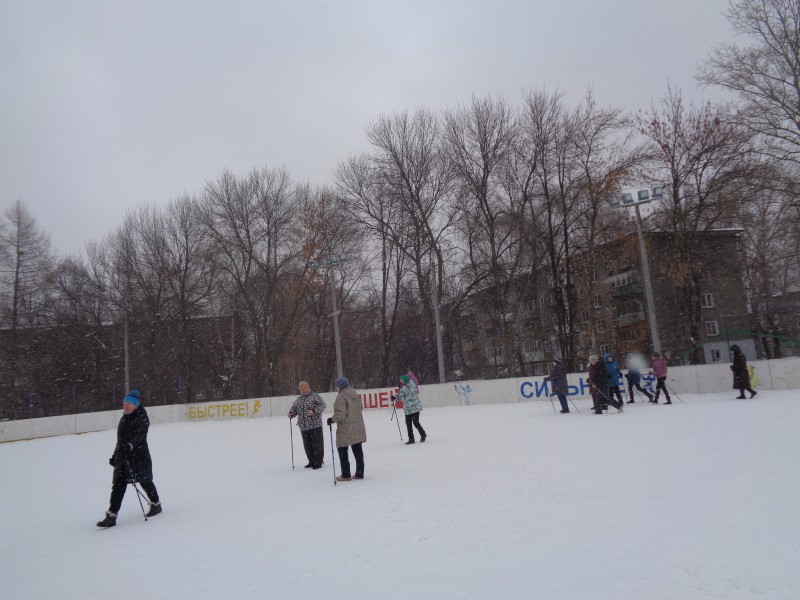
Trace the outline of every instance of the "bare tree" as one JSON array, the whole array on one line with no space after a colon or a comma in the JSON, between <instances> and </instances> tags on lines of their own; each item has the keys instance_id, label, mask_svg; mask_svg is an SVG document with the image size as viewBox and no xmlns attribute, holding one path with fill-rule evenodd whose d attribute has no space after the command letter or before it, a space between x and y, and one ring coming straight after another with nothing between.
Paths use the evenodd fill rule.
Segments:
<instances>
[{"instance_id":1,"label":"bare tree","mask_svg":"<svg viewBox=\"0 0 800 600\"><path fill-rule=\"evenodd\" d=\"M296 217L295 186L285 170L254 170L249 177L240 179L227 172L206 186L203 202L203 221L213 243L217 266L224 275L222 284L227 298L226 303L241 319L241 350L248 352L239 354L248 361L241 392L250 395L273 394L280 386L280 362L284 357L294 325L300 314L300 304L297 300L302 290L295 285L295 262L304 242L296 234Z\"/></svg>"},{"instance_id":2,"label":"bare tree","mask_svg":"<svg viewBox=\"0 0 800 600\"><path fill-rule=\"evenodd\" d=\"M40 324L41 308L47 293L47 280L54 266L54 259L50 246L49 236L40 229L35 219L22 201L18 200L6 211L4 221L0 223L0 307L0 317L9 332L8 344L3 353L3 357L8 380L2 397L12 399L11 404L15 408L20 399L16 389L25 379L18 359L20 351L19 328L32 328Z\"/></svg>"},{"instance_id":3,"label":"bare tree","mask_svg":"<svg viewBox=\"0 0 800 600\"><path fill-rule=\"evenodd\" d=\"M536 156L534 203L547 258L547 275L550 282L548 299L555 317L552 330L542 332L556 336L564 359L575 369L577 356L577 340L581 327L579 296L575 276L578 261L588 268L587 281L595 280L596 261L585 258L594 255L595 248L609 238L600 235L610 224L610 218L602 219L607 212L606 201L636 163L636 151L630 147L623 131L625 121L619 109L597 107L590 90L583 102L573 109L566 107L561 94L540 90L525 94L524 143L531 157Z\"/></svg>"},{"instance_id":4,"label":"bare tree","mask_svg":"<svg viewBox=\"0 0 800 600\"><path fill-rule=\"evenodd\" d=\"M480 302L494 321L492 327L502 352L497 361L509 375L521 373L522 366L516 341L518 306L531 288L530 249L525 235L526 219L532 217L526 197L509 184L509 171L516 144L518 125L514 111L503 98L474 98L471 104L445 113L443 137L453 179L456 198L457 227L462 237L470 280L464 292L481 287Z\"/></svg>"},{"instance_id":5,"label":"bare tree","mask_svg":"<svg viewBox=\"0 0 800 600\"><path fill-rule=\"evenodd\" d=\"M392 236L400 242L400 247L409 260L414 271L417 294L416 298L421 307L427 332L424 338L416 340L406 354L407 367L416 366L415 370L425 372L431 364L436 364L434 347L436 336L434 311L441 307L445 273L445 254L447 246L447 235L451 227L454 215L448 204L451 197L451 176L447 160L442 150L440 121L435 114L424 108L419 108L412 114L405 112L380 117L367 129L367 136L374 149L371 159L379 170L383 185L398 212L398 228Z\"/></svg>"},{"instance_id":6,"label":"bare tree","mask_svg":"<svg viewBox=\"0 0 800 600\"><path fill-rule=\"evenodd\" d=\"M653 227L669 233L670 255L674 258L657 266L656 273L669 279L677 290L675 312L681 316L674 331L668 332L673 338L670 344L674 349L687 349L694 364L703 362L702 348L692 340L701 340L701 298L703 279L702 233L731 222L736 213L736 204L741 186L757 166L750 134L735 122L725 108L708 103L699 108L685 105L678 91L670 90L658 110L642 113L636 119L636 126L649 145L647 175L651 181L662 183L664 187L664 199L655 206L651 219Z\"/></svg>"},{"instance_id":7,"label":"bare tree","mask_svg":"<svg viewBox=\"0 0 800 600\"><path fill-rule=\"evenodd\" d=\"M373 289L377 289L376 300L371 301L379 315L381 362L379 385L386 385L394 381L390 374L394 357L394 347L398 312L400 308L402 283L407 274L405 255L401 250L399 237L401 229L400 208L394 203L378 168L366 155L351 158L340 165L335 175L336 184L346 209L357 221L369 247L376 247L373 263L378 263L377 281L373 281Z\"/></svg>"},{"instance_id":8,"label":"bare tree","mask_svg":"<svg viewBox=\"0 0 800 600\"><path fill-rule=\"evenodd\" d=\"M791 191L775 184L785 179L778 164L765 163L757 174L740 186L739 218L742 228L745 253L745 278L750 294L750 301L763 352L767 358L781 357L783 353L783 343L789 341L791 336L796 334L792 327L796 320L790 300L792 292L800 289L800 221Z\"/></svg>"},{"instance_id":9,"label":"bare tree","mask_svg":"<svg viewBox=\"0 0 800 600\"><path fill-rule=\"evenodd\" d=\"M800 165L800 4L795 0L738 0L730 3L727 16L734 30L752 42L749 46L725 44L714 50L700 70L698 78L703 84L720 86L735 93L743 101L738 120L757 134L764 136L768 141L768 152L778 159L792 161L796 170Z\"/></svg>"}]
</instances>

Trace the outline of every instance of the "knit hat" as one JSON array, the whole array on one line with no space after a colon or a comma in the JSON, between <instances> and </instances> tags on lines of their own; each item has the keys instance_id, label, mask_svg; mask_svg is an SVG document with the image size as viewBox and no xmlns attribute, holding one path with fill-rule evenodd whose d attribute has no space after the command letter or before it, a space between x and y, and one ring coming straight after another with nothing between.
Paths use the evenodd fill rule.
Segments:
<instances>
[{"instance_id":1,"label":"knit hat","mask_svg":"<svg viewBox=\"0 0 800 600\"><path fill-rule=\"evenodd\" d=\"M138 407L140 403L139 397L139 393L137 390L133 390L123 398L123 403L129 403L134 405Z\"/></svg>"},{"instance_id":2,"label":"knit hat","mask_svg":"<svg viewBox=\"0 0 800 600\"><path fill-rule=\"evenodd\" d=\"M409 378L407 375L401 375L399 378L401 382L405 385L408 384L410 379Z\"/></svg>"},{"instance_id":3,"label":"knit hat","mask_svg":"<svg viewBox=\"0 0 800 600\"><path fill-rule=\"evenodd\" d=\"M590 355L589 357L589 361L592 362L597 362L599 359L600 358L596 355Z\"/></svg>"},{"instance_id":4,"label":"knit hat","mask_svg":"<svg viewBox=\"0 0 800 600\"><path fill-rule=\"evenodd\" d=\"M350 385L348 379L344 377L338 377L335 382L335 386L341 390L347 387Z\"/></svg>"}]
</instances>

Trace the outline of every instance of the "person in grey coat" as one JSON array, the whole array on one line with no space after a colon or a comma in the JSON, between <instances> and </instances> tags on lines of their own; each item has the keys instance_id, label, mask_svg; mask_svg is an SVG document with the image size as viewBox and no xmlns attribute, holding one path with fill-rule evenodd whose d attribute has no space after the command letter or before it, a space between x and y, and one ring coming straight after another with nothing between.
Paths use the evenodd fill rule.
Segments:
<instances>
[{"instance_id":1,"label":"person in grey coat","mask_svg":"<svg viewBox=\"0 0 800 600\"><path fill-rule=\"evenodd\" d=\"M357 392L350 385L346 378L341 377L336 380L335 385L338 394L334 403L334 414L326 420L329 426L333 423L337 423L336 444L341 466L341 475L336 477L336 481L349 481L353 479L363 479L365 470L362 444L366 442L366 432L362 412L363 407ZM347 448L351 448L356 462L355 476L351 476L351 471Z\"/></svg>"},{"instance_id":2,"label":"person in grey coat","mask_svg":"<svg viewBox=\"0 0 800 600\"><path fill-rule=\"evenodd\" d=\"M545 378L544 381L552 383L552 395L557 395L562 408L561 413L570 413L567 400L568 389L567 376L567 370L561 359L554 359L553 364L553 369L551 375Z\"/></svg>"}]
</instances>

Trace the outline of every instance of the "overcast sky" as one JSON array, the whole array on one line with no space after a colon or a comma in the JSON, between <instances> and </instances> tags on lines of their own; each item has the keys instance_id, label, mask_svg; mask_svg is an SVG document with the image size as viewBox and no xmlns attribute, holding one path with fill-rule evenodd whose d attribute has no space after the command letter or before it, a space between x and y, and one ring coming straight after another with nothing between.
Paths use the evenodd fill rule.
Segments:
<instances>
[{"instance_id":1,"label":"overcast sky","mask_svg":"<svg viewBox=\"0 0 800 600\"><path fill-rule=\"evenodd\" d=\"M4 211L19 198L26 203L61 255L81 252L87 240L101 239L121 223L127 209L144 203L163 204L184 193L194 194L226 168L241 175L256 167L286 167L296 180L327 184L339 162L367 147L363 129L378 115L423 105L436 110L469 102L472 95L499 94L518 104L523 90L543 87L562 90L571 104L579 102L590 84L600 104L640 109L659 101L670 82L695 102L719 97L718 92L698 89L692 76L711 48L732 38L724 13L728 0L449 0L226 1L0 0L0 208Z\"/></svg>"}]
</instances>

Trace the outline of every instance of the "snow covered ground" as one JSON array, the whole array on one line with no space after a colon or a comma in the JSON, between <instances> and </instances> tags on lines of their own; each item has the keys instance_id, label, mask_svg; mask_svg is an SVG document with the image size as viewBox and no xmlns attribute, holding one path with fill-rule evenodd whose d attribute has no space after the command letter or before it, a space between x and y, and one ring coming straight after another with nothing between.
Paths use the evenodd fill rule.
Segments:
<instances>
[{"instance_id":1,"label":"snow covered ground","mask_svg":"<svg viewBox=\"0 0 800 600\"><path fill-rule=\"evenodd\" d=\"M733 400L734 393L683 396L684 405L627 404L623 414L592 415L586 401L577 401L583 414L555 415L547 402L424 409L421 420L429 435L427 443L404 447L388 411L365 412L369 442L365 444L366 480L333 485L327 427L325 468L316 472L306 469L299 432L294 433L295 470L291 468L288 418L156 425L148 436L164 512L145 523L132 489L126 496L117 526L103 531L94 526L107 506L112 470L107 463L116 439L114 431L0 444L0 515L0 596L4 599L194 599L513 599L800 599L800 392L763 390L755 400Z\"/></svg>"}]
</instances>

